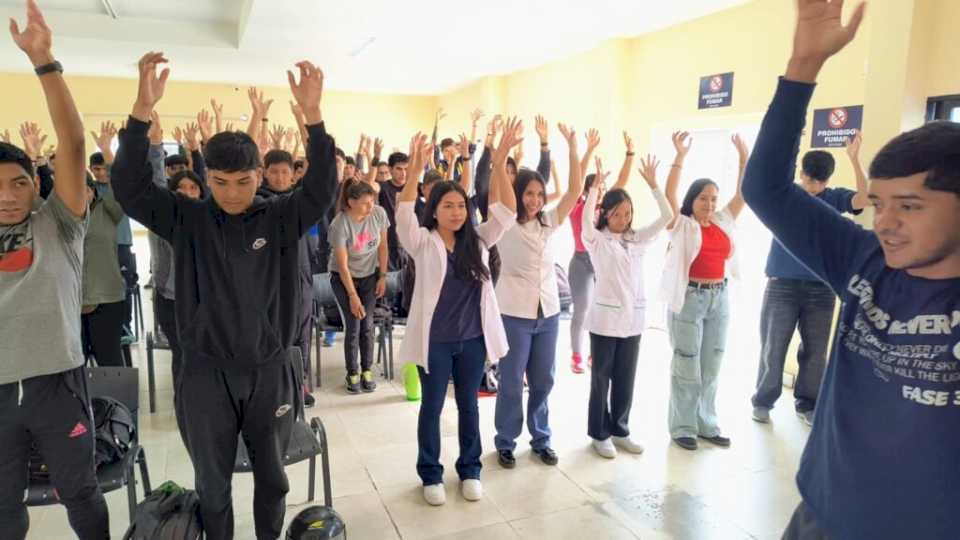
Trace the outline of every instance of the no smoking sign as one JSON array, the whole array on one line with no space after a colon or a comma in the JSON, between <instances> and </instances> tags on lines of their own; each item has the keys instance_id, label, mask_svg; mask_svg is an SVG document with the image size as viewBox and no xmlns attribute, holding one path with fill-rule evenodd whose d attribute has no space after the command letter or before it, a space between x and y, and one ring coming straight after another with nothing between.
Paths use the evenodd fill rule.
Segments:
<instances>
[{"instance_id":1,"label":"no smoking sign","mask_svg":"<svg viewBox=\"0 0 960 540\"><path fill-rule=\"evenodd\" d=\"M828 118L828 121L831 127L835 129L839 129L844 127L847 123L849 116L846 109L842 108L836 108L831 111Z\"/></svg>"},{"instance_id":2,"label":"no smoking sign","mask_svg":"<svg viewBox=\"0 0 960 540\"><path fill-rule=\"evenodd\" d=\"M853 138L862 127L864 110L862 105L848 106L833 107L815 110L814 113L811 148L843 148L846 144L847 140Z\"/></svg>"}]
</instances>

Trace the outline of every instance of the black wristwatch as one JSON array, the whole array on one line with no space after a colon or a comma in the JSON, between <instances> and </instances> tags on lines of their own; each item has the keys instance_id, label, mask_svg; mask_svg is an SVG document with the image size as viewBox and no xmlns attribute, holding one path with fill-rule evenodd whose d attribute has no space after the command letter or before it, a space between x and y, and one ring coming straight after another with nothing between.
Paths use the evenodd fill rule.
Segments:
<instances>
[{"instance_id":1,"label":"black wristwatch","mask_svg":"<svg viewBox=\"0 0 960 540\"><path fill-rule=\"evenodd\" d=\"M53 61L53 62L39 66L35 68L35 73L38 77L49 73L56 72L63 73L63 68L62 64L58 61Z\"/></svg>"}]
</instances>

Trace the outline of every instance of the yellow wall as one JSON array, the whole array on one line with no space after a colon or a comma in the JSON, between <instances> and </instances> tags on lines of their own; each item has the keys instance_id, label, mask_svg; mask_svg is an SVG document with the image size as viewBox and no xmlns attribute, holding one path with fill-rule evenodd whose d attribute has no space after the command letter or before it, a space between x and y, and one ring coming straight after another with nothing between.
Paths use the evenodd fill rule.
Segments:
<instances>
[{"instance_id":1,"label":"yellow wall","mask_svg":"<svg viewBox=\"0 0 960 540\"><path fill-rule=\"evenodd\" d=\"M386 153L395 147L406 151L412 127L431 126L437 100L433 97L393 96L327 91L322 102L327 127L348 154L355 152L361 131L366 130L384 139ZM193 120L201 107L210 110L209 99L214 96L224 107L224 115L239 129L246 129L246 124L239 116L251 114L245 87L222 84L179 82L170 80L164 97L157 107L167 139L172 139L172 128ZM126 118L136 96L136 80L126 79L70 76L68 82L89 133L105 120L119 121ZM20 144L16 129L22 121L36 121L47 134L53 134L40 87L35 77L25 74L0 74L0 88L13 90L18 98L0 100L0 130L9 129L15 143ZM275 100L269 114L271 122L295 127L289 105L290 97L289 89L284 87L263 87L264 95ZM88 151L95 152L95 143L88 136Z\"/></svg>"}]
</instances>

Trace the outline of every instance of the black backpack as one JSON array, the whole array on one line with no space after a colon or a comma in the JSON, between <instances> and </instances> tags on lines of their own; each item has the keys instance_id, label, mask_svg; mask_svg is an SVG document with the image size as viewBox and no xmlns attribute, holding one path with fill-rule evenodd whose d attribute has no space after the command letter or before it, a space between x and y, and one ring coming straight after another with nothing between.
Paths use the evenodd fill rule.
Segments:
<instances>
[{"instance_id":1,"label":"black backpack","mask_svg":"<svg viewBox=\"0 0 960 540\"><path fill-rule=\"evenodd\" d=\"M168 481L158 487L136 507L132 522L122 540L196 540L201 538L203 531L199 516L199 500L196 491L184 489L173 482Z\"/></svg>"},{"instance_id":2,"label":"black backpack","mask_svg":"<svg viewBox=\"0 0 960 540\"><path fill-rule=\"evenodd\" d=\"M331 508L324 506L311 506L302 511L291 521L285 536L285 540L347 540L346 527L341 517Z\"/></svg>"},{"instance_id":3,"label":"black backpack","mask_svg":"<svg viewBox=\"0 0 960 540\"><path fill-rule=\"evenodd\" d=\"M95 397L91 401L94 416L95 434L95 459L97 468L116 462L122 459L135 439L136 435L136 429L131 411L122 403L110 397Z\"/></svg>"}]
</instances>

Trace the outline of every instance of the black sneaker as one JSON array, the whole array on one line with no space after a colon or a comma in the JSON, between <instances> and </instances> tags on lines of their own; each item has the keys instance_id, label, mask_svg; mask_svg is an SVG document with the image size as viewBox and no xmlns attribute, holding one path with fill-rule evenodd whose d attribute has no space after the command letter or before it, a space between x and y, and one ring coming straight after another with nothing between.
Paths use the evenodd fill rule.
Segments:
<instances>
[{"instance_id":1,"label":"black sneaker","mask_svg":"<svg viewBox=\"0 0 960 540\"><path fill-rule=\"evenodd\" d=\"M540 458L540 459L544 464L554 466L558 464L558 457L554 450L548 447L541 449L533 449L533 453Z\"/></svg>"},{"instance_id":2,"label":"black sneaker","mask_svg":"<svg viewBox=\"0 0 960 540\"><path fill-rule=\"evenodd\" d=\"M731 446L731 440L732 439L718 435L717 436L711 437L697 436L700 438L717 446L726 448Z\"/></svg>"},{"instance_id":3,"label":"black sneaker","mask_svg":"<svg viewBox=\"0 0 960 540\"><path fill-rule=\"evenodd\" d=\"M312 408L315 404L315 398L310 393L306 392L303 394L304 406L306 408Z\"/></svg>"},{"instance_id":4,"label":"black sneaker","mask_svg":"<svg viewBox=\"0 0 960 540\"><path fill-rule=\"evenodd\" d=\"M497 450L498 457L498 461L501 466L507 469L513 469L517 463L512 450Z\"/></svg>"},{"instance_id":5,"label":"black sneaker","mask_svg":"<svg viewBox=\"0 0 960 540\"><path fill-rule=\"evenodd\" d=\"M682 448L687 450L694 451L698 449L698 445L697 440L691 437L680 437L678 438L674 438L673 440L676 444Z\"/></svg>"},{"instance_id":6,"label":"black sneaker","mask_svg":"<svg viewBox=\"0 0 960 540\"><path fill-rule=\"evenodd\" d=\"M374 379L372 371L367 370L361 373L361 385L362 391L368 393L372 392L376 389L377 385Z\"/></svg>"},{"instance_id":7,"label":"black sneaker","mask_svg":"<svg viewBox=\"0 0 960 540\"><path fill-rule=\"evenodd\" d=\"M347 375L346 380L346 391L351 394L358 394L360 391L360 375Z\"/></svg>"}]
</instances>

